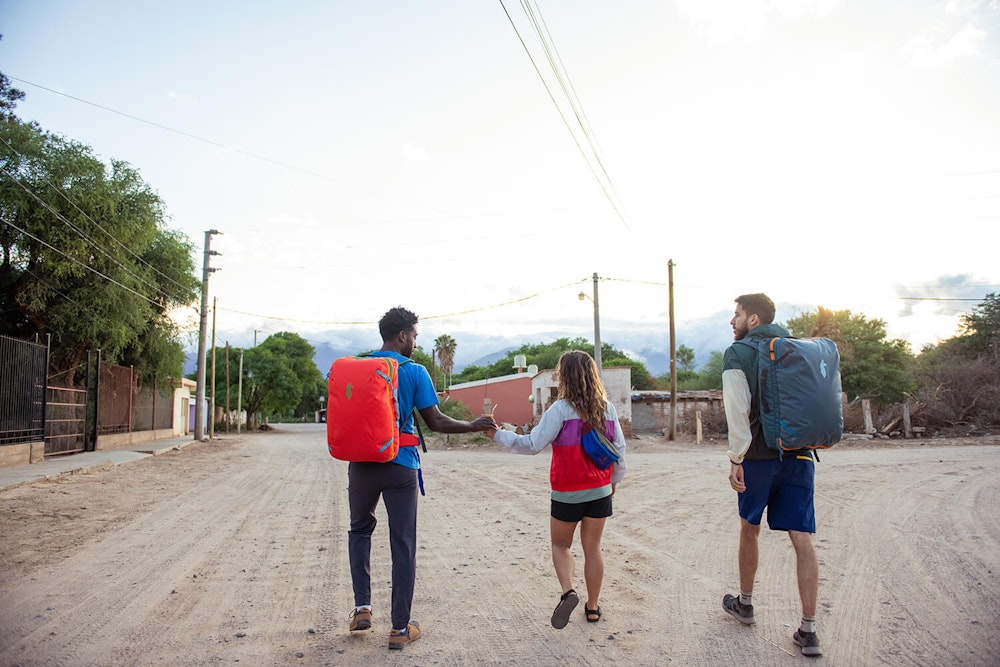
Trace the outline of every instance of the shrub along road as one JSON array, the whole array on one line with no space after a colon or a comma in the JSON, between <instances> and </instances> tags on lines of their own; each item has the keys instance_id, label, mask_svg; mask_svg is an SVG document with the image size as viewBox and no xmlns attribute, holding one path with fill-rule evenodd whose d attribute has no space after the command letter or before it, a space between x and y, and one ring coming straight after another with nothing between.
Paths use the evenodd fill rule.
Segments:
<instances>
[{"instance_id":1,"label":"shrub along road","mask_svg":"<svg viewBox=\"0 0 1000 667\"><path fill-rule=\"evenodd\" d=\"M604 541L606 568L601 623L585 623L581 606L561 632L549 627L549 616L560 592L551 566L548 538L547 453L534 457L512 456L490 445L443 446L436 437L424 459L427 496L420 499L418 577L413 613L425 635L398 655L388 653L389 565L387 527L381 507L373 552L374 630L351 636L347 628L352 598L347 559L346 464L328 458L322 425L281 426L276 432L230 436L104 470L0 491L0 665L201 665L238 662L253 665L432 664L719 665L806 661L789 639L799 618L792 549L785 535L763 530L755 601L757 626L743 627L721 610L722 595L735 589L737 524L721 440L701 445L648 439L630 441L629 473L618 491ZM844 444L821 454L817 494L821 578L819 626L825 665L994 665L1000 646L995 623L1000 607L995 583L1000 562L1000 484L1000 438L912 442L909 447ZM579 547L577 589L584 589Z\"/></svg>"}]
</instances>

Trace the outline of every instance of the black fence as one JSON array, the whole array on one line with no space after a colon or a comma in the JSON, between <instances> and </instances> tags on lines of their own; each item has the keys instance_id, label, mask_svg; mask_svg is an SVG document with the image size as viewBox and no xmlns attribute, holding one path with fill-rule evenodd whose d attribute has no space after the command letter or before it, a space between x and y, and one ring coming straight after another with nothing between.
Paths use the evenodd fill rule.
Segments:
<instances>
[{"instance_id":1,"label":"black fence","mask_svg":"<svg viewBox=\"0 0 1000 667\"><path fill-rule=\"evenodd\" d=\"M45 429L47 368L49 352L49 338L44 344L40 343L37 335L31 342L0 335L0 445L36 441L43 438Z\"/></svg>"},{"instance_id":2,"label":"black fence","mask_svg":"<svg viewBox=\"0 0 1000 667\"><path fill-rule=\"evenodd\" d=\"M132 431L133 370L131 367L123 367L99 363L100 373L100 380L98 402L98 435L125 433Z\"/></svg>"},{"instance_id":3,"label":"black fence","mask_svg":"<svg viewBox=\"0 0 1000 667\"><path fill-rule=\"evenodd\" d=\"M94 450L97 436L172 428L174 415L173 381L153 381L150 387L138 384L132 368L101 363L100 351L88 352L84 372L76 368L77 386L54 386L64 373L48 376L49 342L27 341L0 335L0 446L44 440L46 456Z\"/></svg>"},{"instance_id":4,"label":"black fence","mask_svg":"<svg viewBox=\"0 0 1000 667\"><path fill-rule=\"evenodd\" d=\"M136 386L132 406L132 430L137 431L169 429L173 426L174 395L172 382L165 385L154 380L151 387Z\"/></svg>"}]
</instances>

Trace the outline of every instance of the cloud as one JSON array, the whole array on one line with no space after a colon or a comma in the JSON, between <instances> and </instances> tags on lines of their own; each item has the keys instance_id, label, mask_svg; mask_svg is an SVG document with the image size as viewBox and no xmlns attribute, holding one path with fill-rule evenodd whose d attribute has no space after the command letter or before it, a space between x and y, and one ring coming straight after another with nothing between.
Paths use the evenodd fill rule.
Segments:
<instances>
[{"instance_id":1,"label":"cloud","mask_svg":"<svg viewBox=\"0 0 1000 667\"><path fill-rule=\"evenodd\" d=\"M899 317L915 317L917 305L930 314L951 315L955 313L955 299L983 299L989 285L975 279L969 274L942 275L930 284L913 286L895 285L895 291L902 302Z\"/></svg>"},{"instance_id":2,"label":"cloud","mask_svg":"<svg viewBox=\"0 0 1000 667\"><path fill-rule=\"evenodd\" d=\"M196 107L200 105L198 99L193 96L186 93L173 90L169 90L166 95L172 101L176 101L186 103L187 106L192 107Z\"/></svg>"},{"instance_id":3,"label":"cloud","mask_svg":"<svg viewBox=\"0 0 1000 667\"><path fill-rule=\"evenodd\" d=\"M401 148L401 152L405 160L409 162L428 161L428 155L426 149L415 145L412 142L406 141Z\"/></svg>"},{"instance_id":4,"label":"cloud","mask_svg":"<svg viewBox=\"0 0 1000 667\"><path fill-rule=\"evenodd\" d=\"M828 16L839 4L839 0L732 0L708 2L701 0L676 0L678 15L690 21L700 35L711 45L718 45L738 39L753 39L765 30L773 18L793 20Z\"/></svg>"},{"instance_id":5,"label":"cloud","mask_svg":"<svg viewBox=\"0 0 1000 667\"><path fill-rule=\"evenodd\" d=\"M941 44L933 38L923 35L919 35L913 38L903 47L902 52L910 56L912 64L921 68L933 68L947 65L958 60L975 54L979 51L979 47L986 36L986 32L971 24L953 35L945 42Z\"/></svg>"}]
</instances>

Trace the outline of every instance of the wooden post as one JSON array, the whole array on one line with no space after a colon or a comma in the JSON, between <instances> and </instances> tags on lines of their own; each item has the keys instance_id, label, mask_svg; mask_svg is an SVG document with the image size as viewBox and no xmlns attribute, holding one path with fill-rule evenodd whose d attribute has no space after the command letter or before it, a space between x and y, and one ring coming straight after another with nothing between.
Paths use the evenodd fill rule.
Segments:
<instances>
[{"instance_id":1,"label":"wooden post","mask_svg":"<svg viewBox=\"0 0 1000 667\"><path fill-rule=\"evenodd\" d=\"M226 371L225 375L226 387L225 397L226 411L226 433L230 432L231 417L232 418L230 402L230 364L229 355L230 347L227 339L226 344L226 353L225 357Z\"/></svg>"},{"instance_id":2,"label":"wooden post","mask_svg":"<svg viewBox=\"0 0 1000 667\"><path fill-rule=\"evenodd\" d=\"M696 410L696 444L700 445L702 442L702 415L701 410Z\"/></svg>"},{"instance_id":3,"label":"wooden post","mask_svg":"<svg viewBox=\"0 0 1000 667\"><path fill-rule=\"evenodd\" d=\"M913 434L911 424L910 409L909 402L907 401L903 403L903 413L902 417L904 433L904 438L912 438Z\"/></svg>"},{"instance_id":4,"label":"wooden post","mask_svg":"<svg viewBox=\"0 0 1000 667\"><path fill-rule=\"evenodd\" d=\"M668 302L669 324L670 366L670 412L668 440L672 441L676 439L677 404L676 355L673 286L673 262L671 258L668 262Z\"/></svg>"}]
</instances>

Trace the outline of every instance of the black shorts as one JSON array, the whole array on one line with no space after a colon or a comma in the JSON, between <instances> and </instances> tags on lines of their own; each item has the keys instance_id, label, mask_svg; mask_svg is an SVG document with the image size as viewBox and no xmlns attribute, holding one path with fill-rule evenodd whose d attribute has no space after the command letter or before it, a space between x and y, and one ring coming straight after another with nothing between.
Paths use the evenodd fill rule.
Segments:
<instances>
[{"instance_id":1,"label":"black shorts","mask_svg":"<svg viewBox=\"0 0 1000 667\"><path fill-rule=\"evenodd\" d=\"M612 495L610 494L602 498L580 503L566 503L554 500L551 501L551 517L561 521L575 523L581 521L584 517L595 518L606 518L612 516Z\"/></svg>"}]
</instances>

